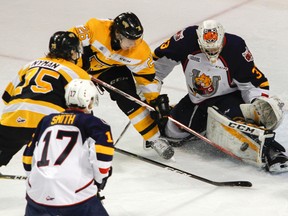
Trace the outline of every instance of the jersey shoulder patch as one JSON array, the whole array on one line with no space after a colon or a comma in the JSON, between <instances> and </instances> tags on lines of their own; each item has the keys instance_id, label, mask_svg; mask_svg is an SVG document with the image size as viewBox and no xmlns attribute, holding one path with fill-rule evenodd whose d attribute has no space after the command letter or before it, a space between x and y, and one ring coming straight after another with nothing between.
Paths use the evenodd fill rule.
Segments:
<instances>
[{"instance_id":1,"label":"jersey shoulder patch","mask_svg":"<svg viewBox=\"0 0 288 216\"><path fill-rule=\"evenodd\" d=\"M247 62L250 62L254 61L253 55L252 54L248 48L249 47L245 47L245 50L242 54L242 55Z\"/></svg>"}]
</instances>

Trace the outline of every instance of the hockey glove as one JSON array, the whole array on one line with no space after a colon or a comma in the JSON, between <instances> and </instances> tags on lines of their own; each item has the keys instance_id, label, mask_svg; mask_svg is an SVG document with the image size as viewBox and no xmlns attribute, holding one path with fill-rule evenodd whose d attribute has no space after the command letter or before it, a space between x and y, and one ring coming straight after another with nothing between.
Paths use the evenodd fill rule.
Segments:
<instances>
[{"instance_id":1,"label":"hockey glove","mask_svg":"<svg viewBox=\"0 0 288 216\"><path fill-rule=\"evenodd\" d=\"M105 196L102 196L99 191L98 191L96 195L96 197L101 201L102 205L104 203L102 203L105 198Z\"/></svg>"},{"instance_id":2,"label":"hockey glove","mask_svg":"<svg viewBox=\"0 0 288 216\"><path fill-rule=\"evenodd\" d=\"M264 125L266 129L273 130L275 130L280 124L282 120L284 115L284 110L283 112L284 103L278 98L274 97L268 98L264 97L260 97L255 99L252 103L253 104L241 104L240 107L244 117L245 117L245 120L251 120L255 122L256 124L260 125Z\"/></svg>"},{"instance_id":3,"label":"hockey glove","mask_svg":"<svg viewBox=\"0 0 288 216\"><path fill-rule=\"evenodd\" d=\"M169 99L167 95L168 94L162 94L164 95L160 95L155 99L151 101L150 100L150 105L154 107L155 111L151 111L151 117L156 120L158 120L166 117L170 115Z\"/></svg>"},{"instance_id":4,"label":"hockey glove","mask_svg":"<svg viewBox=\"0 0 288 216\"><path fill-rule=\"evenodd\" d=\"M90 45L88 46L83 47L82 62L82 69L86 70L84 71L89 71L90 67L90 59L94 54L92 50Z\"/></svg>"},{"instance_id":5,"label":"hockey glove","mask_svg":"<svg viewBox=\"0 0 288 216\"><path fill-rule=\"evenodd\" d=\"M110 167L108 176L102 179L102 183L99 183L95 181L96 186L97 184L98 190L103 190L105 187L108 179L112 174L112 167Z\"/></svg>"},{"instance_id":6,"label":"hockey glove","mask_svg":"<svg viewBox=\"0 0 288 216\"><path fill-rule=\"evenodd\" d=\"M158 125L160 130L160 134L164 134L164 129L168 119L168 117L170 114L169 98L168 98L167 94L162 94L164 95L160 95L155 99L151 101L150 100L150 105L154 107L155 111L151 111L150 114L152 119L153 118Z\"/></svg>"}]
</instances>

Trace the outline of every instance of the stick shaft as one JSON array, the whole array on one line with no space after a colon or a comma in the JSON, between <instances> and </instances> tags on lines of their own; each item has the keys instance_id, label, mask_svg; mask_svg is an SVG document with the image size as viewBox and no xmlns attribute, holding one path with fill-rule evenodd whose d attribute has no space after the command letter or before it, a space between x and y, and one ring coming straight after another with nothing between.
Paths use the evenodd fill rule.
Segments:
<instances>
[{"instance_id":1,"label":"stick shaft","mask_svg":"<svg viewBox=\"0 0 288 216\"><path fill-rule=\"evenodd\" d=\"M248 181L237 181L219 182L210 180L194 174L179 169L174 167L169 166L159 162L155 161L145 157L132 153L125 150L121 149L115 147L115 151L125 155L128 156L144 161L149 163L176 173L184 175L212 185L217 186L228 186L247 187L251 187L252 185L252 183Z\"/></svg>"},{"instance_id":2,"label":"stick shaft","mask_svg":"<svg viewBox=\"0 0 288 216\"><path fill-rule=\"evenodd\" d=\"M16 175L5 175L1 173L0 174L0 179L4 179L17 180L25 180L28 178L26 176Z\"/></svg>"},{"instance_id":3,"label":"stick shaft","mask_svg":"<svg viewBox=\"0 0 288 216\"><path fill-rule=\"evenodd\" d=\"M224 148L213 142L204 136L200 134L183 124L173 118L174 117L168 116L169 119L177 125L179 126L188 132L196 136L200 139L211 145L216 148L228 155L238 160L242 161L242 158L239 157L232 152ZM155 111L154 107L153 107L134 97L107 83L103 81L96 78L92 77L92 81L93 81L119 94L140 105L145 107L151 111Z\"/></svg>"}]
</instances>

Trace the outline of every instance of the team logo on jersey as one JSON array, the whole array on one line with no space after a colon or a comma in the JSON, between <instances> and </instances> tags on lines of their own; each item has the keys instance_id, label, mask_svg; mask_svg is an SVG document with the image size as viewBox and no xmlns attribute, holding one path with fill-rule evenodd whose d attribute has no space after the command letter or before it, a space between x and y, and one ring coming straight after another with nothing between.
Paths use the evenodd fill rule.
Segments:
<instances>
[{"instance_id":1,"label":"team logo on jersey","mask_svg":"<svg viewBox=\"0 0 288 216\"><path fill-rule=\"evenodd\" d=\"M19 116L16 120L17 123L25 123L26 121L27 120Z\"/></svg>"},{"instance_id":2,"label":"team logo on jersey","mask_svg":"<svg viewBox=\"0 0 288 216\"><path fill-rule=\"evenodd\" d=\"M242 54L242 55L247 62L255 61L254 60L254 59L252 55L252 54L246 46L245 49L245 50Z\"/></svg>"},{"instance_id":3,"label":"team logo on jersey","mask_svg":"<svg viewBox=\"0 0 288 216\"><path fill-rule=\"evenodd\" d=\"M183 30L179 31L173 36L173 37L175 41L177 41L183 38L184 38L183 31Z\"/></svg>"},{"instance_id":4,"label":"team logo on jersey","mask_svg":"<svg viewBox=\"0 0 288 216\"><path fill-rule=\"evenodd\" d=\"M191 92L192 91L194 95L198 94L205 97L206 96L208 97L216 93L218 88L218 83L221 78L217 76L213 76L212 78L204 73L203 72L200 76L200 71L195 69L193 69L192 72L192 82L193 88L190 87Z\"/></svg>"},{"instance_id":5,"label":"team logo on jersey","mask_svg":"<svg viewBox=\"0 0 288 216\"><path fill-rule=\"evenodd\" d=\"M197 62L200 62L200 57L199 57L189 54L188 57L189 60Z\"/></svg>"}]
</instances>

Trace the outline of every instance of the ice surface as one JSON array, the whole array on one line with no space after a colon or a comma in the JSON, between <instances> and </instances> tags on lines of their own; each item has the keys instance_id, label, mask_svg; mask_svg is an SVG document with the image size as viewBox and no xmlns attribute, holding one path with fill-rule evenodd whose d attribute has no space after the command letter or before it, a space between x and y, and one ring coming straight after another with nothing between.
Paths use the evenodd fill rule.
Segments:
<instances>
[{"instance_id":1,"label":"ice surface","mask_svg":"<svg viewBox=\"0 0 288 216\"><path fill-rule=\"evenodd\" d=\"M0 24L1 28L0 37L0 83L1 93L11 78L16 75L19 68L27 62L44 55L47 51L49 36L56 31L68 29L73 26L84 23L91 17L112 18L125 11L132 11L138 15L144 26L144 39L154 48L171 35L186 26L196 24L206 19L211 18L219 20L224 26L227 32L237 34L243 37L253 54L256 65L269 77L272 93L279 96L288 104L287 75L288 0L220 0L216 1L206 0L159 1L151 0L134 1L130 0L115 1L109 0L84 0L80 1L72 0L51 0L47 1L31 0L1 1L0 14ZM132 152L186 171L214 181L224 181L247 180L253 183L253 188L243 188L217 187L197 180L181 174L167 170L137 159L116 153L113 164L114 172L105 189L102 193L106 197L104 204L111 216L188 216L192 215L203 216L252 216L256 215L267 216L288 216L288 174L273 176L258 169L238 162L228 158L208 145L199 142L176 149L175 161L166 162L158 158L154 151L143 151L141 138L131 126L116 146ZM0 180L0 215L11 216L17 216L24 215L25 203L25 186L24 181L16 180ZM111 124L115 141L128 121L126 117L110 99L107 94L100 97L100 105L94 112ZM163 88L163 93L168 93L172 103L176 103L185 93L184 77L180 68L176 68L173 72L165 81ZM0 168L0 173L24 175L21 161L21 151L16 155L8 166ZM277 140L288 149L287 126L287 113L283 123L277 130ZM1 111L3 106L1 101Z\"/></svg>"}]
</instances>

